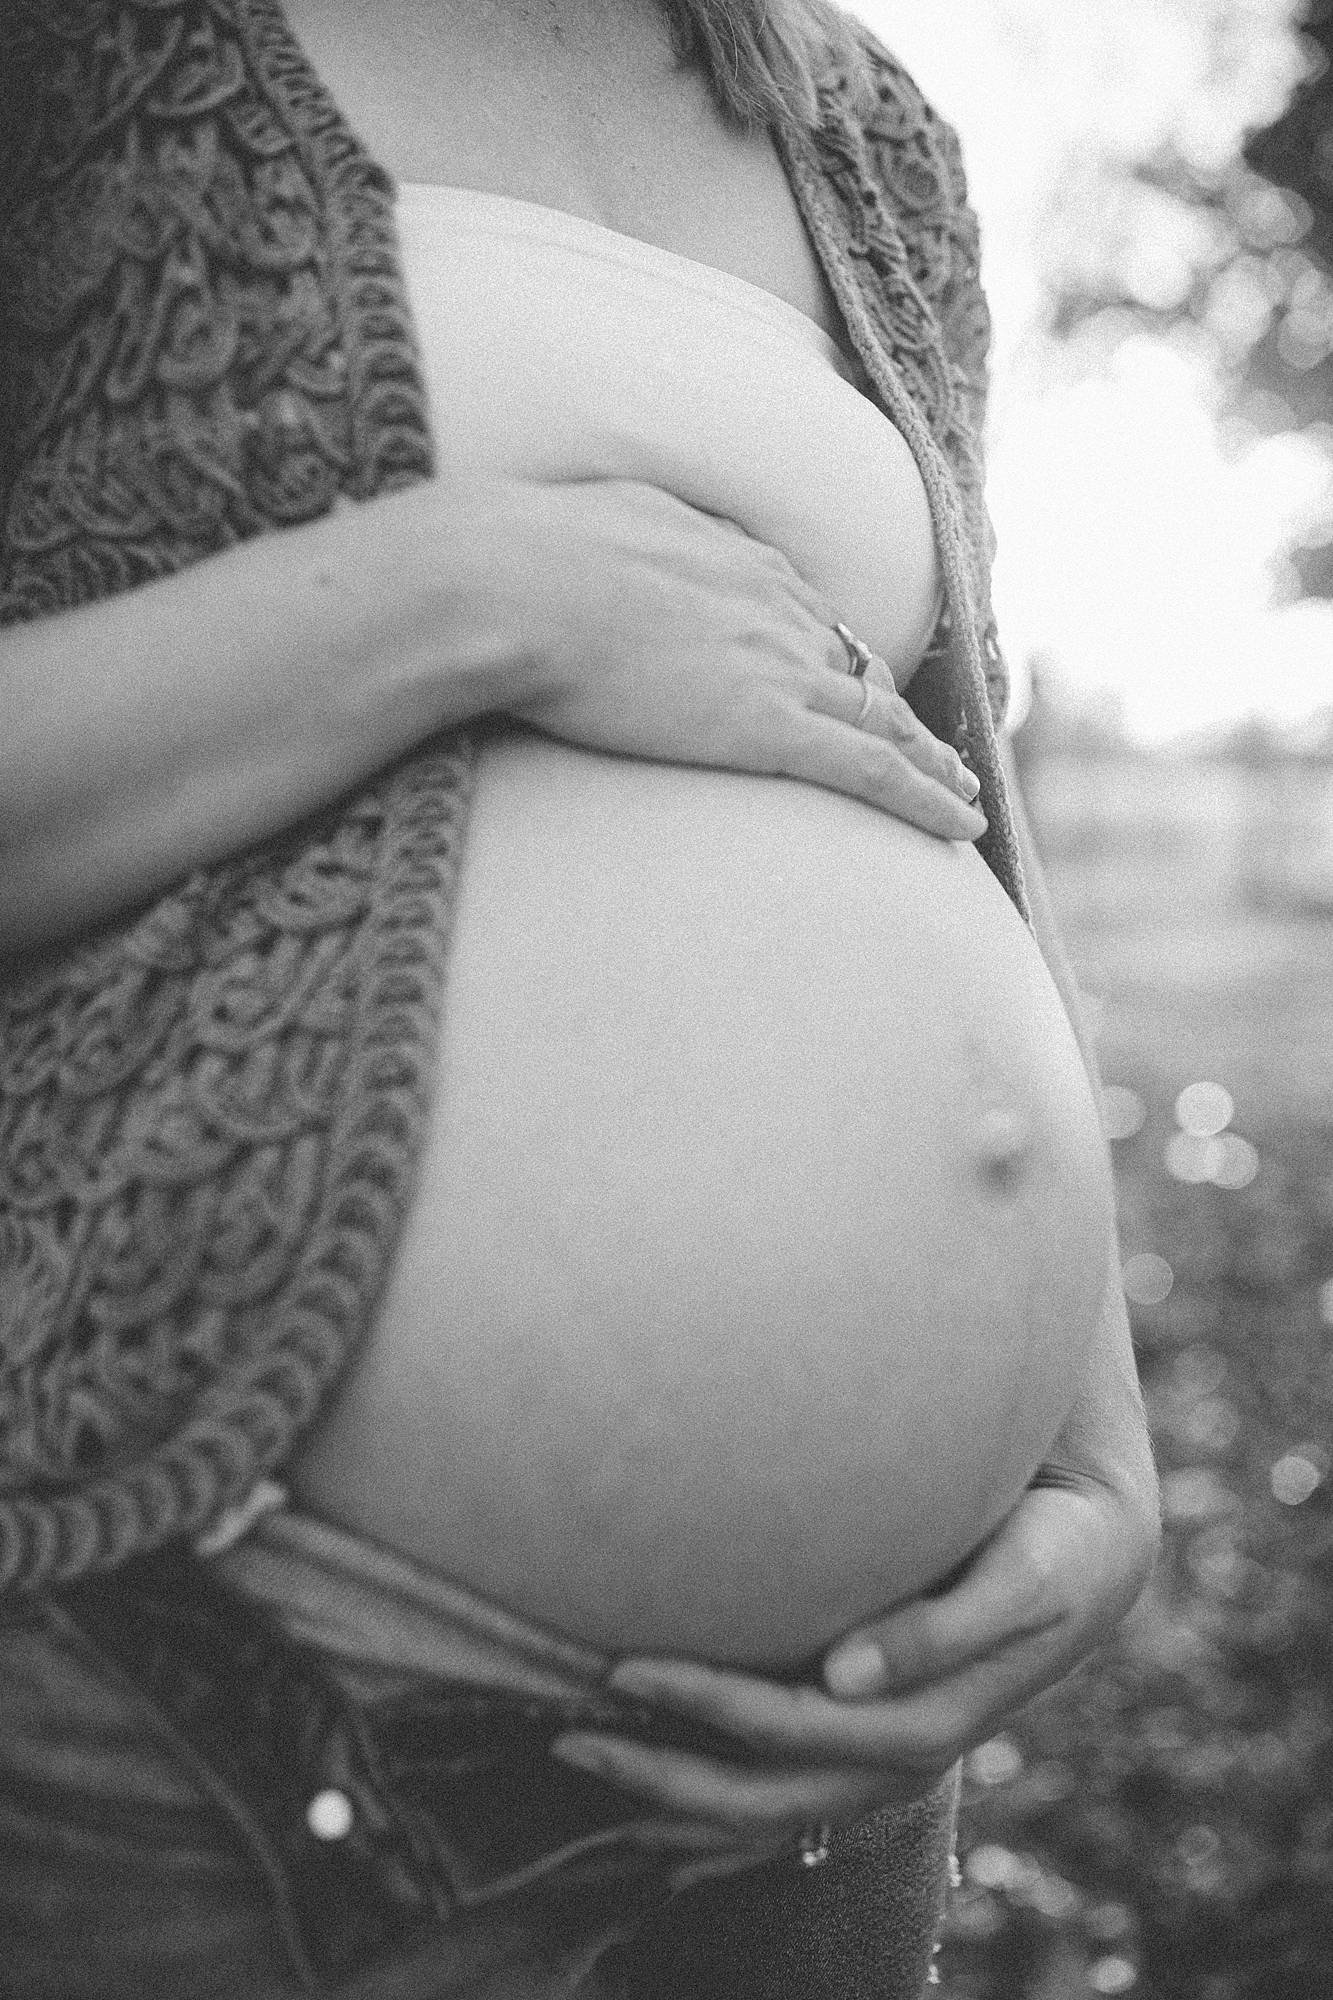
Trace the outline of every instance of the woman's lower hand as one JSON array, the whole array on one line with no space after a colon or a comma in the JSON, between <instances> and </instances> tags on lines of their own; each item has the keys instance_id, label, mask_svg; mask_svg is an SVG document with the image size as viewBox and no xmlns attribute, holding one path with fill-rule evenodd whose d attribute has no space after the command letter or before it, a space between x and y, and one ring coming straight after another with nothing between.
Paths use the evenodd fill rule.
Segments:
<instances>
[{"instance_id":1,"label":"woman's lower hand","mask_svg":"<svg viewBox=\"0 0 1333 2000\"><path fill-rule=\"evenodd\" d=\"M791 1849L811 1824L852 1822L881 1805L919 1797L1021 1705L1057 1680L1107 1636L1139 1596L1152 1562L1157 1540L1156 1491L1149 1458L1141 1445L1121 1455L1119 1469L1052 1460L997 1530L943 1589L901 1607L838 1643L824 1662L824 1686L778 1684L688 1661L656 1658L621 1661L609 1678L611 1688L735 1737L745 1762L659 1749L598 1733L561 1737L555 1750L670 1814L709 1822L756 1853Z\"/></svg>"},{"instance_id":2,"label":"woman's lower hand","mask_svg":"<svg viewBox=\"0 0 1333 2000\"><path fill-rule=\"evenodd\" d=\"M945 839L972 841L987 824L972 802L979 786L956 753L919 722L881 659L857 679L834 623L839 617L776 550L652 485L608 480L530 488L505 560L514 596L507 618L530 621L523 651L532 666L504 708L518 720L581 746L650 758L797 778L848 794Z\"/></svg>"}]
</instances>

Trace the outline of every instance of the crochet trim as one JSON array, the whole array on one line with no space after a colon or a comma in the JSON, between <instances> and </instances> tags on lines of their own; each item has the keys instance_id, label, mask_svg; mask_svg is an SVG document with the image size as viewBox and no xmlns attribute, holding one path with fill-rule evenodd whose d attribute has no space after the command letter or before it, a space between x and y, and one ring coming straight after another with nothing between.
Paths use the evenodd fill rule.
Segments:
<instances>
[{"instance_id":1,"label":"crochet trim","mask_svg":"<svg viewBox=\"0 0 1333 2000\"><path fill-rule=\"evenodd\" d=\"M405 763L349 805L240 860L206 872L0 995L0 1590L62 1581L204 1528L281 1459L314 1415L373 1311L402 1218L429 1097L447 937L476 755L463 735ZM0 220L0 274L10 278L6 336L28 396L6 511L3 613L11 621L123 590L251 534L326 511L340 491L361 500L430 471L430 440L392 224L392 182L364 156L269 0L228 7L184 0L152 9L66 4L60 25L69 52L39 64L37 9L27 11L28 53L50 87L26 136L26 194Z\"/></svg>"},{"instance_id":2,"label":"crochet trim","mask_svg":"<svg viewBox=\"0 0 1333 2000\"><path fill-rule=\"evenodd\" d=\"M978 847L1028 922L1030 913L995 729L1002 719L1009 687L989 601L989 561L993 540L986 509L979 446L991 325L979 284L978 223L967 202L958 143L899 64L868 35L862 39L877 81L877 112L860 122L847 116L845 81L837 80L820 95L825 116L812 140L790 129L775 136L839 306L879 400L910 446L925 484L946 586L946 606L931 650L948 654L963 707L962 737L982 785L980 801L989 825ZM888 187L913 226L906 238L885 198Z\"/></svg>"}]
</instances>

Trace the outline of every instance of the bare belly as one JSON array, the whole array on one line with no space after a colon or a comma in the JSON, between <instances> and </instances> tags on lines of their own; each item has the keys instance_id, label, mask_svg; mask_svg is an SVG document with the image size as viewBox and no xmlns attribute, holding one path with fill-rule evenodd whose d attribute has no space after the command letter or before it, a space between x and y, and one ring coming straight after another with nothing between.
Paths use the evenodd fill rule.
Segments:
<instances>
[{"instance_id":1,"label":"bare belly","mask_svg":"<svg viewBox=\"0 0 1333 2000\"><path fill-rule=\"evenodd\" d=\"M483 752L451 948L436 1101L396 1266L371 1338L296 1471L299 1497L348 1525L389 1540L518 1611L610 1649L659 1648L778 1668L800 1665L847 1625L944 1576L1010 1508L1070 1407L1096 1322L1110 1249L1110 1200L1092 1097L1058 996L1030 935L981 860L853 802L798 783L607 758L514 731Z\"/></svg>"}]
</instances>

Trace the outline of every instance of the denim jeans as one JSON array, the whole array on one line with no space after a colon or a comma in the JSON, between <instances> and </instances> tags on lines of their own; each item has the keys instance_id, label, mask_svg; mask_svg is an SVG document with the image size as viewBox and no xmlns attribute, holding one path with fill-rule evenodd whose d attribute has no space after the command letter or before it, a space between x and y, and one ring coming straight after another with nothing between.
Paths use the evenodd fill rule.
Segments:
<instances>
[{"instance_id":1,"label":"denim jeans","mask_svg":"<svg viewBox=\"0 0 1333 2000\"><path fill-rule=\"evenodd\" d=\"M806 1870L793 1858L702 1881L633 1800L547 1756L551 1736L572 1724L613 1723L651 1739L728 1747L602 1693L598 1657L520 1622L387 1552L321 1525L279 1515L215 1562L175 1551L0 1613L0 1995L5 2000L637 2000L915 2000L929 1963L951 1833L953 1789L839 1835L828 1865Z\"/></svg>"}]
</instances>

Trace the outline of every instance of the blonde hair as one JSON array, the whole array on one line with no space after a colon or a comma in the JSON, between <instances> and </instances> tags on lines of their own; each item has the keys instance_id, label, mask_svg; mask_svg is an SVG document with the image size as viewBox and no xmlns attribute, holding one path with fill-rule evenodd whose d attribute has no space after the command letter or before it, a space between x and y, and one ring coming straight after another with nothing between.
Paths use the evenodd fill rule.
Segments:
<instances>
[{"instance_id":1,"label":"blonde hair","mask_svg":"<svg viewBox=\"0 0 1333 2000\"><path fill-rule=\"evenodd\" d=\"M859 89L871 90L868 64L852 20L828 0L658 0L670 24L677 53L703 70L716 101L729 121L745 131L784 123L812 127L817 115L814 71L829 61Z\"/></svg>"}]
</instances>

